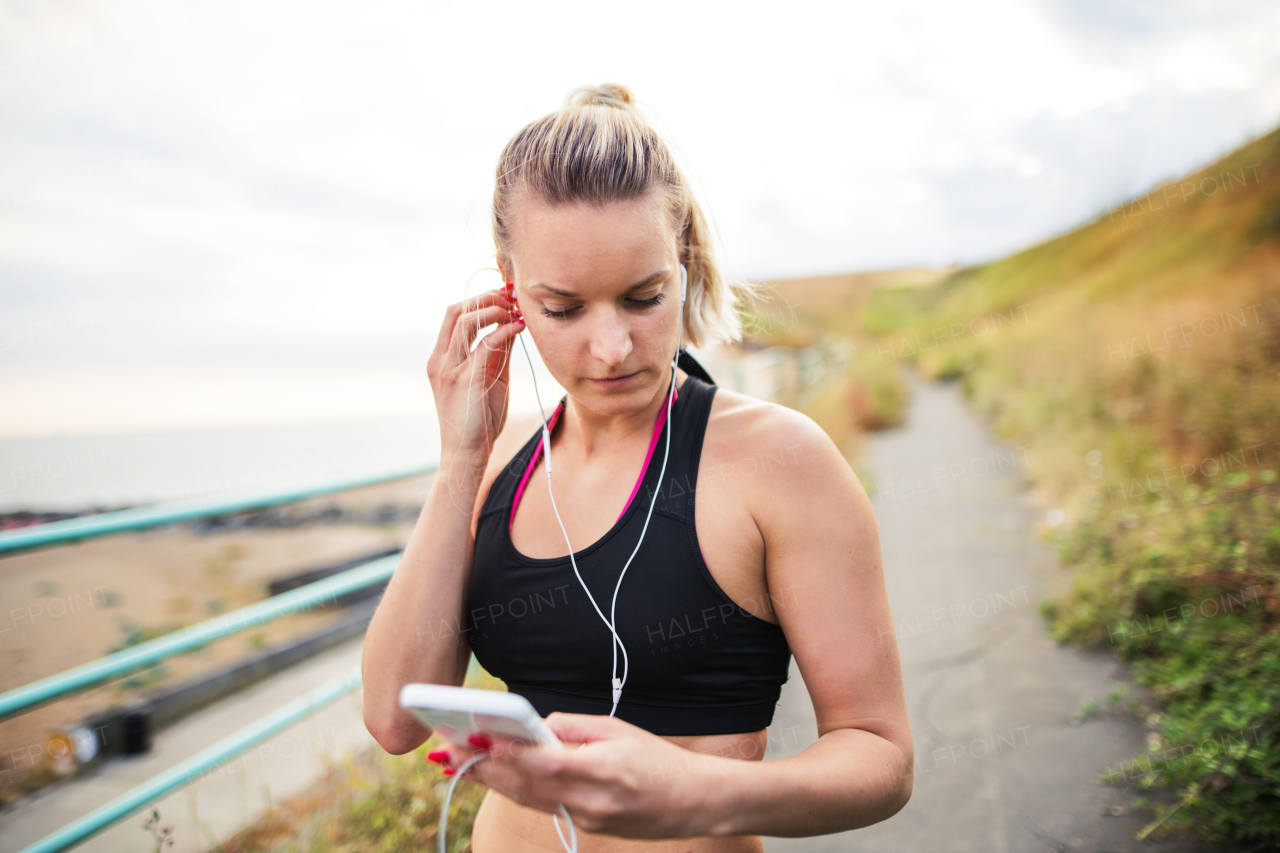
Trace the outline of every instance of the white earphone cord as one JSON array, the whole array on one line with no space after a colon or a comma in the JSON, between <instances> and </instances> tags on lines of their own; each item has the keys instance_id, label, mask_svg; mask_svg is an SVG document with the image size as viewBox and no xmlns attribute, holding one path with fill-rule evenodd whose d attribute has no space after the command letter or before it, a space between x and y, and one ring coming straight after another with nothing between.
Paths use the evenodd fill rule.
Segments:
<instances>
[{"instance_id":1,"label":"white earphone cord","mask_svg":"<svg viewBox=\"0 0 1280 853\"><path fill-rule=\"evenodd\" d=\"M641 547L649 525L668 463L673 426L671 420L676 387L676 374L683 330L685 298L687 290L687 269L681 264L681 294L676 351L671 364L672 372L667 400L666 437L663 460L658 477L658 487L653 490L650 504L641 533L636 545L620 573L611 601L610 616L606 618L579 572L573 548L555 502L552 486L552 469L550 431L538 388L534 366L523 337L518 337L533 376L535 396L543 423L542 440L550 502L566 543L573 572L591 604L611 634L613 659L611 674L612 706L608 716L615 716L629 672L629 657L616 629L616 605L623 578ZM482 759L484 755L477 755L462 766L452 780L442 806L439 833L439 853L446 853L445 840L449 804L456 786L463 774ZM560 813L568 823L569 837L565 837L556 815L552 815L557 834L567 853L577 853L576 829L566 807L559 805ZM618 653L621 649L623 669L621 679L617 675Z\"/></svg>"},{"instance_id":2,"label":"white earphone cord","mask_svg":"<svg viewBox=\"0 0 1280 853\"><path fill-rule=\"evenodd\" d=\"M442 807L438 827L438 853L447 853L447 828L449 808L458 783L466 772L485 758L485 754L481 753L474 756L465 763L452 778L442 802ZM555 821L555 828L563 846L568 853L577 853L577 835L572 819L564 806L559 805L560 814L567 820L569 827L569 835L567 839L560 828L558 820Z\"/></svg>"}]
</instances>

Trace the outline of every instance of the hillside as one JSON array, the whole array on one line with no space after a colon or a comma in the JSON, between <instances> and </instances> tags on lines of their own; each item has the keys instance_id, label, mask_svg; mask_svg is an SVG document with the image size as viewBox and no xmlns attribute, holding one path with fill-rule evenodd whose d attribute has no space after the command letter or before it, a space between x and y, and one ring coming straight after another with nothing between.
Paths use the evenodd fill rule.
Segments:
<instances>
[{"instance_id":1,"label":"hillside","mask_svg":"<svg viewBox=\"0 0 1280 853\"><path fill-rule=\"evenodd\" d=\"M1171 464L1195 463L1261 443L1275 462L1280 436L1280 383L1275 368L1280 359L1280 129L1245 146L1206 169L1120 205L1081 228L991 264L963 270L934 287L878 289L862 313L862 329L882 337L894 356L916 360L927 375L962 376L977 405L1005 431L1021 434L1042 429L1093 436L1119 421L1148 434L1134 440L1152 445L1115 449L1144 472ZM1055 476L1053 497L1065 498L1073 483ZM1016 402L1007 392L1019 388Z\"/></svg>"},{"instance_id":2,"label":"hillside","mask_svg":"<svg viewBox=\"0 0 1280 853\"><path fill-rule=\"evenodd\" d=\"M992 263L958 271L933 286L876 288L868 294L856 324L886 362L908 360L934 379L957 379L971 402L1003 436L1029 447L1030 475L1047 510L1045 530L1059 545L1069 589L1041 608L1058 640L1103 646L1134 662L1137 677L1154 691L1156 707L1134 707L1151 727L1152 752L1180 757L1142 775L1139 787L1174 785L1181 798L1170 810L1138 798L1133 805L1154 810L1148 834L1188 825L1211 839L1237 837L1280 846L1280 503L1276 498L1280 450L1280 133L1277 129L1196 173L1117 206L1073 231Z\"/></svg>"}]
</instances>

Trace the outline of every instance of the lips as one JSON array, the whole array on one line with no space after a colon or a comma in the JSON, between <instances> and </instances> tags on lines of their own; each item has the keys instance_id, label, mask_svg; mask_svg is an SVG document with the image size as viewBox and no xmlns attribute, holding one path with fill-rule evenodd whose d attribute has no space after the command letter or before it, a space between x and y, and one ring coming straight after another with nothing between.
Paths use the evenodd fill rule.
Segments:
<instances>
[{"instance_id":1,"label":"lips","mask_svg":"<svg viewBox=\"0 0 1280 853\"><path fill-rule=\"evenodd\" d=\"M639 372L634 373L622 376L609 378L592 378L591 381L600 387L607 388L612 388L621 387L627 384L638 376Z\"/></svg>"}]
</instances>

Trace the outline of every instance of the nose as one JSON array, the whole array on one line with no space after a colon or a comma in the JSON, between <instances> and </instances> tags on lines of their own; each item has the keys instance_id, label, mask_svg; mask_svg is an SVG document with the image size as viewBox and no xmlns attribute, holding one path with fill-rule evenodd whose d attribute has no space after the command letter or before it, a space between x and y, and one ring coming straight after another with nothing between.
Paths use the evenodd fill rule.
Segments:
<instances>
[{"instance_id":1,"label":"nose","mask_svg":"<svg viewBox=\"0 0 1280 853\"><path fill-rule=\"evenodd\" d=\"M612 368L622 364L633 349L630 331L625 319L618 309L597 311L597 321L591 330L590 355Z\"/></svg>"}]
</instances>

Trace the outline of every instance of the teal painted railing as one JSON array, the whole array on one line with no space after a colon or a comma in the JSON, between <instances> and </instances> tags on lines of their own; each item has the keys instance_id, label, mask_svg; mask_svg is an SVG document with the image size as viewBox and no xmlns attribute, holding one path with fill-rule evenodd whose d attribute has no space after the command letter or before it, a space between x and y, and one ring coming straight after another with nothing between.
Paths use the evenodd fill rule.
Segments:
<instances>
[{"instance_id":1,"label":"teal painted railing","mask_svg":"<svg viewBox=\"0 0 1280 853\"><path fill-rule=\"evenodd\" d=\"M163 660L170 656L199 648L218 638L288 615L332 602L343 594L367 587L391 578L400 559L400 555L391 555L257 603L141 644L10 691L0 695L0 721L39 705L101 683Z\"/></svg>"},{"instance_id":2,"label":"teal painted railing","mask_svg":"<svg viewBox=\"0 0 1280 853\"><path fill-rule=\"evenodd\" d=\"M242 751L272 736L360 687L361 678L359 670L333 680L255 722L78 819L23 850L22 853L58 853L85 840L119 822L147 805L218 767Z\"/></svg>"},{"instance_id":3,"label":"teal painted railing","mask_svg":"<svg viewBox=\"0 0 1280 853\"><path fill-rule=\"evenodd\" d=\"M123 533L132 532L295 502L310 498L416 476L436 470L436 466L425 466L420 468L390 473L344 482L281 492L258 493L196 501L172 502L36 525L0 533L0 555Z\"/></svg>"},{"instance_id":4,"label":"teal painted railing","mask_svg":"<svg viewBox=\"0 0 1280 853\"><path fill-rule=\"evenodd\" d=\"M180 653L195 650L217 639L278 618L336 601L340 596L391 579L401 558L398 554L374 560L341 573L1 694L0 721L62 697L125 675ZM164 772L30 846L22 853L55 853L77 845L165 795L185 785L249 747L273 735L361 686L358 670L326 684ZM304 489L189 502L169 503L52 523L0 533L0 555L274 506L432 472L434 465L416 469Z\"/></svg>"}]
</instances>

